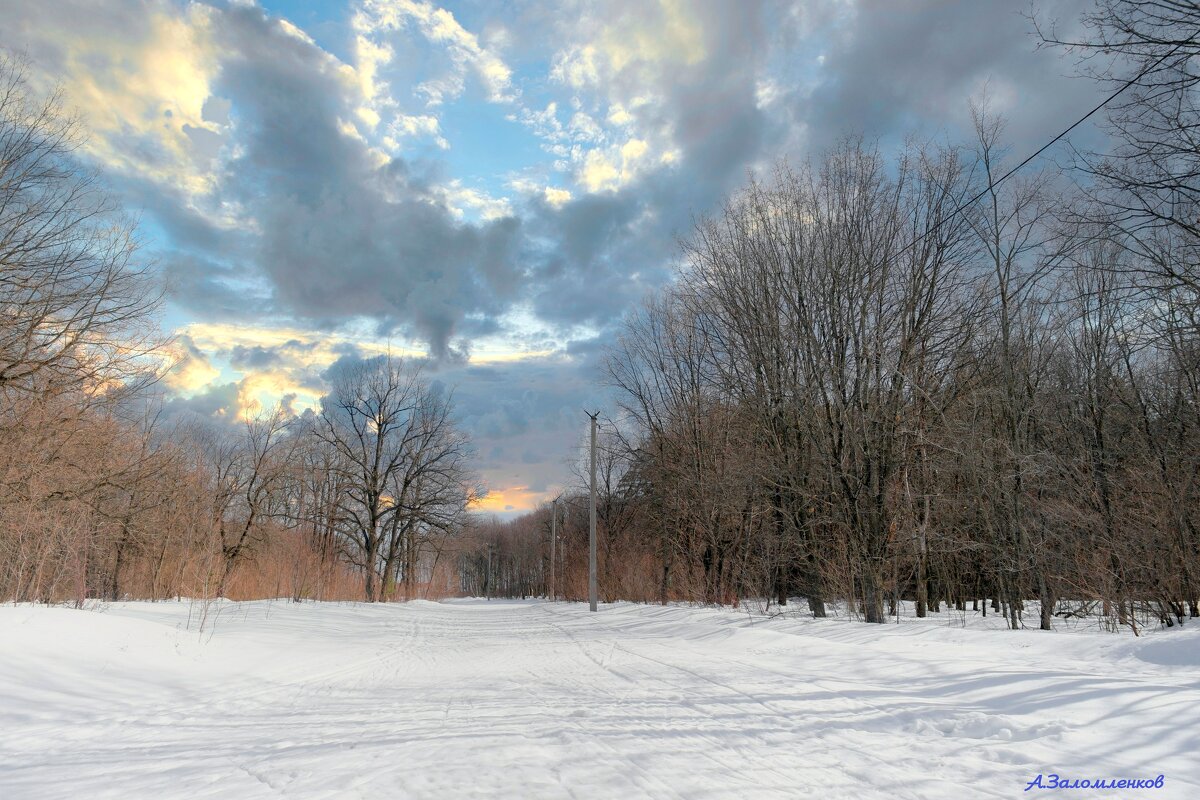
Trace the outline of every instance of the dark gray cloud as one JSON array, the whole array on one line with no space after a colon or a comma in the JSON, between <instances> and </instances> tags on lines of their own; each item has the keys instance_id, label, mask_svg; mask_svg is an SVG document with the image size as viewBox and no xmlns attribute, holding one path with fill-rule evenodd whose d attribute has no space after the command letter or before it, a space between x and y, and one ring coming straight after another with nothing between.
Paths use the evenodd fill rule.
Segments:
<instances>
[{"instance_id":1,"label":"dark gray cloud","mask_svg":"<svg viewBox=\"0 0 1200 800\"><path fill-rule=\"evenodd\" d=\"M783 157L796 162L818 153L846 135L862 135L895 149L911 134L970 144L969 103L989 95L991 108L1007 117L1007 134L1018 156L1041 145L1094 102L1095 86L1069 77L1073 66L1056 51L1038 48L1026 6L1002 3L876 2L855 3L852 14L806 4L789 14L781 5L750 3L700 3L688 5L702 23L709 57L692 66L672 70L661 87L662 101L640 112L647 124L672 128L683 155L676 164L651 171L614 194L583 196L557 210L538 204L525 224L550 244L542 251L533 292L539 317L564 322L587 322L605 330L648 291L668 281L678 237L689 235L696 216L712 212L753 171ZM1068 0L1044 4L1037 13L1070 23L1087 3ZM762 82L770 83L776 96L760 106L757 95Z\"/></svg>"},{"instance_id":2,"label":"dark gray cloud","mask_svg":"<svg viewBox=\"0 0 1200 800\"><path fill-rule=\"evenodd\" d=\"M801 155L823 149L848 132L880 139L895 146L909 133L969 140L969 103L989 92L993 109L1007 117L1010 142L1023 153L1035 149L1092 106L1095 86L1071 77L1073 65L1059 50L1039 48L1030 17L1031 10L1044 19L1059 19L1070 29L1088 3L1084 0L1049 0L1033 6L1019 3L942 3L925 0L863 0L851 19L821 26L825 41L815 86L799 84L790 89L782 102L792 147Z\"/></svg>"},{"instance_id":3,"label":"dark gray cloud","mask_svg":"<svg viewBox=\"0 0 1200 800\"><path fill-rule=\"evenodd\" d=\"M502 364L472 365L440 370L436 376L453 389L458 417L475 444L480 468L493 486L523 485L535 492L545 491L549 486L562 485L570 477L563 461L571 452L571 446L585 429L584 407L592 407L597 396L595 362L556 356L548 358L536 358Z\"/></svg>"},{"instance_id":4,"label":"dark gray cloud","mask_svg":"<svg viewBox=\"0 0 1200 800\"><path fill-rule=\"evenodd\" d=\"M164 419L172 421L186 420L195 418L219 420L232 424L236 422L239 405L239 388L235 382L212 385L203 391L190 397L171 397L164 407Z\"/></svg>"},{"instance_id":5,"label":"dark gray cloud","mask_svg":"<svg viewBox=\"0 0 1200 800\"><path fill-rule=\"evenodd\" d=\"M161 256L162 274L171 297L192 311L201 313L207 321L240 321L250 319L269 310L274 305L269 297L256 296L244 288L238 288L237 284L246 277L246 271L224 261L210 259L202 255L174 251Z\"/></svg>"},{"instance_id":6,"label":"dark gray cloud","mask_svg":"<svg viewBox=\"0 0 1200 800\"><path fill-rule=\"evenodd\" d=\"M654 88L661 94L658 101L635 111L642 126L671 131L681 154L675 162L652 170L616 193L583 196L554 211L541 205L531 225L550 246L542 256L535 293L537 313L544 318L564 322L587 322L604 329L622 315L633 303L668 279L678 237L689 232L694 216L712 210L741 180L769 143L769 124L755 97L756 79L763 65L770 7L761 4L689 3L688 11L696 16L707 57L685 68L672 68ZM643 73L633 69L613 77L616 84L641 80ZM626 4L626 14L648 13L646 4ZM635 93L644 87L630 85L626 92Z\"/></svg>"},{"instance_id":7,"label":"dark gray cloud","mask_svg":"<svg viewBox=\"0 0 1200 800\"><path fill-rule=\"evenodd\" d=\"M263 370L277 367L285 363L284 357L278 348L270 348L259 345L255 346L237 345L231 349L229 357L231 365L237 370Z\"/></svg>"},{"instance_id":8,"label":"dark gray cloud","mask_svg":"<svg viewBox=\"0 0 1200 800\"><path fill-rule=\"evenodd\" d=\"M458 222L412 165L396 157L381 170L365 144L344 134L339 126L356 114L339 64L312 44L290 35L258 9L233 6L220 16L221 36L229 51L222 63L215 92L229 100L239 153L225 162L221 191L240 202L261 230L252 256L273 285L279 310L328 326L361 316L376 320L381 335L404 329L425 338L436 358L450 354L451 342L466 315L500 315L518 287L516 260L521 222L510 217L476 225Z\"/></svg>"}]
</instances>

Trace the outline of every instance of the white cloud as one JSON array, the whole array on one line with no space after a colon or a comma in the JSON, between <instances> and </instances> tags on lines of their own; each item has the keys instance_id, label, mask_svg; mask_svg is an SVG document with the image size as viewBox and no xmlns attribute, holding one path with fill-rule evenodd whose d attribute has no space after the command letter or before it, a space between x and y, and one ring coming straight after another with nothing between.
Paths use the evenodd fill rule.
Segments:
<instances>
[{"instance_id":1,"label":"white cloud","mask_svg":"<svg viewBox=\"0 0 1200 800\"><path fill-rule=\"evenodd\" d=\"M683 0L660 0L634 5L639 13L612 13L605 7L600 18L584 15L576 29L582 34L579 39L561 48L552 58L551 79L576 89L603 87L621 72L631 71L642 86L670 78L672 69L697 63L707 56L703 32L694 13Z\"/></svg>"},{"instance_id":2,"label":"white cloud","mask_svg":"<svg viewBox=\"0 0 1200 800\"><path fill-rule=\"evenodd\" d=\"M201 389L217 379L220 373L210 362L208 358L195 344L189 336L181 335L165 350L170 365L165 374L164 380L168 388L175 392L186 394Z\"/></svg>"},{"instance_id":3,"label":"white cloud","mask_svg":"<svg viewBox=\"0 0 1200 800\"><path fill-rule=\"evenodd\" d=\"M610 124L618 126L624 126L629 124L635 120L622 103L617 102L611 105L607 116L607 120Z\"/></svg>"},{"instance_id":4,"label":"white cloud","mask_svg":"<svg viewBox=\"0 0 1200 800\"><path fill-rule=\"evenodd\" d=\"M550 75L556 81L577 89L599 84L601 79L601 67L599 63L599 53L596 46L591 44L583 44L571 46L559 51L554 58Z\"/></svg>"},{"instance_id":5,"label":"white cloud","mask_svg":"<svg viewBox=\"0 0 1200 800\"><path fill-rule=\"evenodd\" d=\"M755 89L756 103L757 107L761 109L766 108L774 103L783 93L779 85L774 81L769 78L760 78L756 83Z\"/></svg>"},{"instance_id":6,"label":"white cloud","mask_svg":"<svg viewBox=\"0 0 1200 800\"><path fill-rule=\"evenodd\" d=\"M79 111L90 134L84 149L110 170L168 185L192 197L210 192L214 182L214 157L225 134L225 127L207 118L203 110L218 68L219 48L211 28L215 9L195 3L182 11L157 2L141 9L131 10L128 17L118 14L97 17L96 24L109 26L102 30L52 24L52 11L45 9L45 24L28 27L31 49L53 53L59 60L57 64L33 64L55 71L34 76L44 90L57 82L64 86L69 104Z\"/></svg>"},{"instance_id":7,"label":"white cloud","mask_svg":"<svg viewBox=\"0 0 1200 800\"><path fill-rule=\"evenodd\" d=\"M488 221L513 215L511 204L507 198L495 198L482 191L463 186L459 180L454 180L434 190L440 196L448 209L459 219L465 218L467 209L477 212L481 220Z\"/></svg>"},{"instance_id":8,"label":"white cloud","mask_svg":"<svg viewBox=\"0 0 1200 800\"><path fill-rule=\"evenodd\" d=\"M379 67L388 64L393 57L393 50L386 44L381 44L360 33L356 35L354 48L356 71L362 93L367 102L374 104L382 93L386 93L387 85L377 80Z\"/></svg>"},{"instance_id":9,"label":"white cloud","mask_svg":"<svg viewBox=\"0 0 1200 800\"><path fill-rule=\"evenodd\" d=\"M437 105L456 97L464 90L466 73L473 72L482 83L493 102L509 102L515 99L516 91L512 84L512 71L496 53L481 44L477 36L463 28L451 12L419 0L365 0L360 10L354 15L353 24L360 38L376 37L380 34L402 29L412 22L428 41L445 47L455 68L449 75L423 83L420 87L431 105Z\"/></svg>"},{"instance_id":10,"label":"white cloud","mask_svg":"<svg viewBox=\"0 0 1200 800\"><path fill-rule=\"evenodd\" d=\"M380 340L368 331L345 330L331 333L286 326L210 323L193 323L181 329L171 353L173 366L167 374L168 387L176 392L190 396L216 387L233 377L237 390L237 406L228 412L242 419L279 402L290 395L294 412L319 408L319 400L327 388L322 372L330 365L350 352L368 358L389 353L400 358L421 359L426 354L417 348ZM531 347L519 337L503 336L481 340L471 351L470 364L497 364L552 357L555 351L541 347ZM224 374L212 364L213 360L225 363L227 370Z\"/></svg>"},{"instance_id":11,"label":"white cloud","mask_svg":"<svg viewBox=\"0 0 1200 800\"><path fill-rule=\"evenodd\" d=\"M558 187L543 185L527 178L514 178L508 182L508 186L521 195L530 196L539 196L549 205L556 208L560 207L570 201L573 196L569 190Z\"/></svg>"},{"instance_id":12,"label":"white cloud","mask_svg":"<svg viewBox=\"0 0 1200 800\"><path fill-rule=\"evenodd\" d=\"M567 128L575 140L592 141L602 140L604 134L599 125L589 116L582 112L577 112L572 117Z\"/></svg>"},{"instance_id":13,"label":"white cloud","mask_svg":"<svg viewBox=\"0 0 1200 800\"><path fill-rule=\"evenodd\" d=\"M345 120L338 120L338 128L341 133L350 138L358 141L367 144L366 140L352 122Z\"/></svg>"},{"instance_id":14,"label":"white cloud","mask_svg":"<svg viewBox=\"0 0 1200 800\"><path fill-rule=\"evenodd\" d=\"M287 19L280 19L280 25L285 33L307 44L315 46L315 41L304 31L296 26Z\"/></svg>"},{"instance_id":15,"label":"white cloud","mask_svg":"<svg viewBox=\"0 0 1200 800\"><path fill-rule=\"evenodd\" d=\"M590 192L613 191L633 180L642 170L652 163L650 156L651 147L645 140L633 138L620 145L602 149L596 149L588 151L578 172L577 179ZM660 163L670 163L663 161L660 157Z\"/></svg>"},{"instance_id":16,"label":"white cloud","mask_svg":"<svg viewBox=\"0 0 1200 800\"><path fill-rule=\"evenodd\" d=\"M639 114L637 109L659 105L682 70L690 69L710 56L700 16L682 0L658 0L616 7L606 7L603 13L585 13L565 27L565 40L551 59L550 80L570 89L578 111L563 130L540 125L541 120L527 118L527 122L546 142L543 148L557 157L556 168L572 171L581 189L589 192L610 191L625 185L651 166L674 164L682 153L674 138L673 122L653 113Z\"/></svg>"},{"instance_id":17,"label":"white cloud","mask_svg":"<svg viewBox=\"0 0 1200 800\"><path fill-rule=\"evenodd\" d=\"M440 149L449 149L449 143L441 134L440 126L438 118L432 115L400 115L387 127L393 141L402 137L427 137L433 139Z\"/></svg>"},{"instance_id":18,"label":"white cloud","mask_svg":"<svg viewBox=\"0 0 1200 800\"><path fill-rule=\"evenodd\" d=\"M555 207L559 207L569 202L572 198L571 192L567 190L549 186L544 189L543 194L547 203Z\"/></svg>"}]
</instances>

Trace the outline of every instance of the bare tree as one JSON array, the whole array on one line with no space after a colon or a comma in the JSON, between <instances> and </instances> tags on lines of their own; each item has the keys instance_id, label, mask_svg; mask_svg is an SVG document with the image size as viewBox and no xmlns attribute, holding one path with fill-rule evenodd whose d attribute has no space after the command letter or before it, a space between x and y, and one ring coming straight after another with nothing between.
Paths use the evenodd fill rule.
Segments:
<instances>
[{"instance_id":1,"label":"bare tree","mask_svg":"<svg viewBox=\"0 0 1200 800\"><path fill-rule=\"evenodd\" d=\"M94 175L73 158L83 139L80 123L64 109L60 93L39 101L29 89L21 61L0 51L0 392L73 389L93 392L109 391L130 380L151 376L146 359L161 343L151 323L162 295L152 287L146 265L139 260L133 222L126 221Z\"/></svg>"},{"instance_id":2,"label":"bare tree","mask_svg":"<svg viewBox=\"0 0 1200 800\"><path fill-rule=\"evenodd\" d=\"M433 545L439 534L449 534L463 525L467 507L483 494L481 488L473 483L473 475L468 463L471 452L468 439L454 424L452 395L424 388L414 411L408 417L399 438L404 452L398 469L389 476L391 512L386 524L386 540L382 574L385 583L403 583L406 598L414 597L419 562L423 550Z\"/></svg>"},{"instance_id":3,"label":"bare tree","mask_svg":"<svg viewBox=\"0 0 1200 800\"><path fill-rule=\"evenodd\" d=\"M334 462L342 473L340 506L341 528L352 547L350 553L354 563L364 571L364 597L369 601L380 600L397 571L406 567L411 578L419 548L417 535L427 530L445 530L454 524L476 492L471 486L466 468L467 440L453 427L451 398L438 395L424 383L419 365L406 363L389 355L343 369L334 379L330 393L323 399L319 421L314 428L315 435L338 455Z\"/></svg>"},{"instance_id":4,"label":"bare tree","mask_svg":"<svg viewBox=\"0 0 1200 800\"><path fill-rule=\"evenodd\" d=\"M286 435L289 417L280 406L249 418L234 430L211 426L199 432L197 439L202 450L209 473L212 522L217 536L221 555L216 587L216 596L224 596L231 576L239 563L249 555L261 536L261 526L278 510L275 506L282 498L290 458L295 439Z\"/></svg>"},{"instance_id":5,"label":"bare tree","mask_svg":"<svg viewBox=\"0 0 1200 800\"><path fill-rule=\"evenodd\" d=\"M1104 235L1137 257L1120 264L1126 274L1143 285L1187 287L1193 296L1200 291L1200 143L1195 136L1200 117L1196 94L1200 79L1193 62L1200 54L1200 4L1189 0L1098 0L1094 9L1082 15L1083 36L1064 36L1054 22L1034 18L1042 44L1062 48L1078 56L1080 70L1116 96L1106 105L1108 142L1103 152L1074 150L1074 167L1094 205L1082 211L1085 216L1102 215L1109 229Z\"/></svg>"}]
</instances>

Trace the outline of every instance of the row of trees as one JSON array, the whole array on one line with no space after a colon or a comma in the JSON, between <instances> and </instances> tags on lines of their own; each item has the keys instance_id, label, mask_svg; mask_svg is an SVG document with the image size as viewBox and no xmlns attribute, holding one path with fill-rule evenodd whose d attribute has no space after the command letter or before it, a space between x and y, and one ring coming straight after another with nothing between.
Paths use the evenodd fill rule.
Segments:
<instances>
[{"instance_id":1,"label":"row of trees","mask_svg":"<svg viewBox=\"0 0 1200 800\"><path fill-rule=\"evenodd\" d=\"M464 523L467 507L479 495L467 464L468 442L452 423L450 397L424 383L418 368L384 357L342 370L319 412L293 417L278 409L234 424L197 420L166 426L149 414L133 420L129 403L38 393L4 397L4 491L0 498L0 591L9 600L195 596L361 597L371 601L428 592L439 559Z\"/></svg>"},{"instance_id":2,"label":"row of trees","mask_svg":"<svg viewBox=\"0 0 1200 800\"><path fill-rule=\"evenodd\" d=\"M579 601L587 599L589 516L589 493L576 489L512 520L478 520L461 540L457 560L457 593L477 597L538 597ZM618 449L602 448L598 474L599 487L597 513L599 531L598 550L602 597L607 601L621 599L644 601L659 599L652 589L648 591L645 576L655 568L655 561L641 548L644 531L627 524L626 514L634 509L616 484L604 484L606 475L618 480L624 471Z\"/></svg>"},{"instance_id":3,"label":"row of trees","mask_svg":"<svg viewBox=\"0 0 1200 800\"><path fill-rule=\"evenodd\" d=\"M1101 221L1068 222L1052 210L1064 197L1046 173L1005 184L963 213L955 210L995 179L998 126L979 117L977 151L911 151L893 165L858 142L849 142L799 174L780 169L771 186L752 185L729 202L722 217L703 222L687 245L687 266L674 286L631 319L608 364L631 434L624 499L644 509L663 558L661 593L667 594L671 568L693 572L708 601L750 592L804 595L818 617L829 597L850 599L868 621L881 622L897 598L914 599L918 617L934 602L992 597L1016 627L1024 599L1040 599L1041 626L1048 629L1059 598L1102 600L1120 621L1131 620L1134 603L1151 603L1165 621L1196 614L1200 563L1197 406L1200 371L1196 291L1173 280L1152 286L1153 267L1138 262L1113 228Z\"/></svg>"},{"instance_id":4,"label":"row of trees","mask_svg":"<svg viewBox=\"0 0 1200 800\"><path fill-rule=\"evenodd\" d=\"M320 412L291 417L281 409L246 422L238 435L207 428L195 441L211 486L212 518L220 545L221 566L215 592L222 597L234 568L255 549L260 528L273 524L304 532L322 564L350 563L363 577L363 595L367 600L416 595L419 584L429 584L427 556L437 561L448 537L463 525L467 508L479 495L468 466L469 443L453 422L451 396L424 381L419 367L386 356L338 369Z\"/></svg>"},{"instance_id":5,"label":"row of trees","mask_svg":"<svg viewBox=\"0 0 1200 800\"><path fill-rule=\"evenodd\" d=\"M629 318L606 366L621 409L601 445L601 591L608 596L731 602L746 596L803 596L816 617L837 599L871 622L882 622L907 599L921 617L945 603L1000 611L1017 628L1029 600L1036 600L1042 629L1059 615L1101 610L1116 626L1154 617L1168 626L1200 615L1200 251L1193 59L1200 54L1200 5L1107 0L1084 20L1091 38L1073 43L1044 28L1043 42L1103 57L1098 79L1126 89L1108 107L1112 149L1105 153L1074 152L1074 169L1027 169L1009 178L1002 121L974 107L974 140L963 147L910 144L894 158L853 137L798 171L781 164L767 182L752 182L684 240L677 279Z\"/></svg>"},{"instance_id":6,"label":"row of trees","mask_svg":"<svg viewBox=\"0 0 1200 800\"><path fill-rule=\"evenodd\" d=\"M161 300L134 236L135 229L95 178L74 157L82 132L57 96L40 100L28 90L21 62L0 55L0 596L11 601L199 595L326 597L352 595L374 600L427 590L441 549L462 524L467 506L480 494L468 466L469 444L454 422L452 396L423 377L420 365L384 356L337 368L320 410L295 417L279 409L242 421L163 419L155 385L169 366L155 316Z\"/></svg>"}]
</instances>

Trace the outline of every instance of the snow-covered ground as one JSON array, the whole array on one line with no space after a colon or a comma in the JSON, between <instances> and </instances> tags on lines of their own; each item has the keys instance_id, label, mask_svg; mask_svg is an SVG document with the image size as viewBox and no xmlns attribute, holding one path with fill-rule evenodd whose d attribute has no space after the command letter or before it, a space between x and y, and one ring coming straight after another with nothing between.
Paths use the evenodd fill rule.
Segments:
<instances>
[{"instance_id":1,"label":"snow-covered ground","mask_svg":"<svg viewBox=\"0 0 1200 800\"><path fill-rule=\"evenodd\" d=\"M0 798L416 798L943 798L1094 797L1200 798L1200 625L1143 635L995 630L979 620L944 615L887 626L781 617L766 619L735 611L617 604L591 614L581 605L474 601L377 605L275 602L214 604L200 631L201 605L189 602L112 604L88 611L28 606L0 607ZM1162 788L1058 791L1025 787L1040 774L1048 787L1052 772L1064 779L1164 779Z\"/></svg>"}]
</instances>

